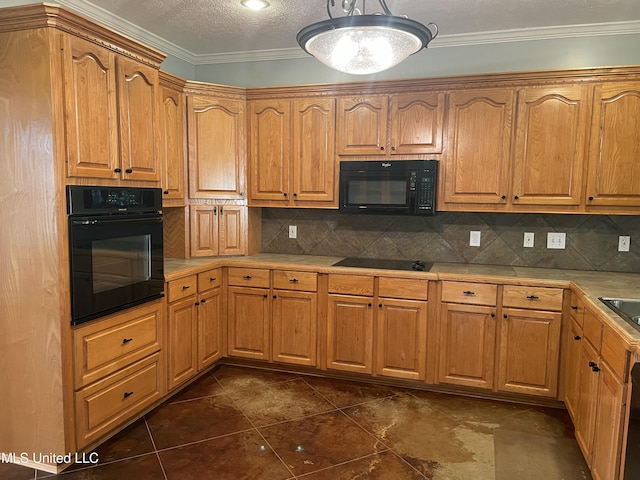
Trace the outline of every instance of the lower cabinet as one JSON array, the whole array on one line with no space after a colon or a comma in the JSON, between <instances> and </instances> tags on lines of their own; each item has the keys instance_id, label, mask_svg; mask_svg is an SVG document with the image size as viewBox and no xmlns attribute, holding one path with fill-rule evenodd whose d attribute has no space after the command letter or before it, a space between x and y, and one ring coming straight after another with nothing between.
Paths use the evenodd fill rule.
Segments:
<instances>
[{"instance_id":1,"label":"lower cabinet","mask_svg":"<svg viewBox=\"0 0 640 480\"><path fill-rule=\"evenodd\" d=\"M168 386L170 390L190 379L199 371L223 356L223 339L222 330L224 318L222 296L222 271L218 268L168 282Z\"/></svg>"},{"instance_id":2,"label":"lower cabinet","mask_svg":"<svg viewBox=\"0 0 640 480\"><path fill-rule=\"evenodd\" d=\"M259 360L270 360L270 311L269 288L259 288L230 286L228 290L228 306L229 310L228 325L228 355Z\"/></svg>"},{"instance_id":3,"label":"lower cabinet","mask_svg":"<svg viewBox=\"0 0 640 480\"><path fill-rule=\"evenodd\" d=\"M164 396L166 390L164 366L162 351L165 347L164 332L163 301L155 301L76 327L73 332L74 352L75 430L78 449L81 449L124 424L138 413Z\"/></svg>"},{"instance_id":4,"label":"lower cabinet","mask_svg":"<svg viewBox=\"0 0 640 480\"><path fill-rule=\"evenodd\" d=\"M565 361L565 405L571 417L575 422L577 415L578 404L580 397L580 376L578 373L580 370L582 346L582 327L572 315L571 320L571 326L568 331L564 346L566 350Z\"/></svg>"}]
</instances>

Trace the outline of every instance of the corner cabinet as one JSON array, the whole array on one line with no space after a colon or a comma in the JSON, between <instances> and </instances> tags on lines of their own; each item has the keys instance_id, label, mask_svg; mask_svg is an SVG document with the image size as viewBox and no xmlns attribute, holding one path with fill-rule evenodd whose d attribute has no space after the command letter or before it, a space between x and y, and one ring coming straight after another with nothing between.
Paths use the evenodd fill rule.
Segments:
<instances>
[{"instance_id":1,"label":"corner cabinet","mask_svg":"<svg viewBox=\"0 0 640 480\"><path fill-rule=\"evenodd\" d=\"M245 199L245 101L217 97L213 92L211 96L187 94L188 143L189 197L195 199Z\"/></svg>"},{"instance_id":2,"label":"corner cabinet","mask_svg":"<svg viewBox=\"0 0 640 480\"><path fill-rule=\"evenodd\" d=\"M247 253L247 240L248 216L247 207L240 205L193 205L189 206L190 214L191 257L234 255L243 255Z\"/></svg>"},{"instance_id":3,"label":"corner cabinet","mask_svg":"<svg viewBox=\"0 0 640 480\"><path fill-rule=\"evenodd\" d=\"M249 205L254 206L337 207L337 172L335 156L335 99L318 98L306 99L302 98L294 100L256 100L250 102L250 120L249 124L250 146L250 163L249 170L250 182Z\"/></svg>"},{"instance_id":4,"label":"corner cabinet","mask_svg":"<svg viewBox=\"0 0 640 480\"><path fill-rule=\"evenodd\" d=\"M159 125L159 100L158 69L123 56L83 39L65 35L62 41L64 102L67 143L67 173L69 177L113 179L160 182L160 155L156 132Z\"/></svg>"}]
</instances>

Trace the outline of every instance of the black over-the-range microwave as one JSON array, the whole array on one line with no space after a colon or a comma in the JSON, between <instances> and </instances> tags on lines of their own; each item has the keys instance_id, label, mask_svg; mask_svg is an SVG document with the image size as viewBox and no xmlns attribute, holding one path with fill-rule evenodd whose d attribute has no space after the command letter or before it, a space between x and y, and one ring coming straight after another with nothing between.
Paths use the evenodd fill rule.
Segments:
<instances>
[{"instance_id":1,"label":"black over-the-range microwave","mask_svg":"<svg viewBox=\"0 0 640 480\"><path fill-rule=\"evenodd\" d=\"M339 211L345 213L389 214L406 215L420 215L427 216L436 214L436 196L438 164L438 160L399 160L395 161L340 161L339 204Z\"/></svg>"}]
</instances>

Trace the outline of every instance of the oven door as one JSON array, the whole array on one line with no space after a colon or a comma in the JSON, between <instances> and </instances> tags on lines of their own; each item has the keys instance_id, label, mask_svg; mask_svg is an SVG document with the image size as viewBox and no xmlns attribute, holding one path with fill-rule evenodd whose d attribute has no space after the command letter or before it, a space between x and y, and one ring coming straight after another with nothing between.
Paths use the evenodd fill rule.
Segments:
<instances>
[{"instance_id":1,"label":"oven door","mask_svg":"<svg viewBox=\"0 0 640 480\"><path fill-rule=\"evenodd\" d=\"M98 217L69 217L71 279L72 325L74 325L143 303L163 296L164 286L163 261L163 240L162 217L159 213L152 215L122 215Z\"/></svg>"},{"instance_id":2,"label":"oven door","mask_svg":"<svg viewBox=\"0 0 640 480\"><path fill-rule=\"evenodd\" d=\"M414 207L415 179L411 182L411 172L405 171L381 171L362 170L358 171L340 171L340 211L347 213L411 213Z\"/></svg>"}]
</instances>

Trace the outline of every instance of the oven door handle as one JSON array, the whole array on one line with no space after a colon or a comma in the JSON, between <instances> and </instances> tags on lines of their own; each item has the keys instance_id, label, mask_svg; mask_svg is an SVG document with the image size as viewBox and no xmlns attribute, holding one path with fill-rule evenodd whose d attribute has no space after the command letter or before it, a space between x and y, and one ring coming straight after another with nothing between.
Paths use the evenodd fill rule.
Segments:
<instances>
[{"instance_id":1,"label":"oven door handle","mask_svg":"<svg viewBox=\"0 0 640 480\"><path fill-rule=\"evenodd\" d=\"M150 222L157 223L162 222L162 215L146 216L131 215L133 216L120 217L99 218L84 218L71 221L73 225L84 226L93 226L103 224L116 223L125 223L134 222L138 223L143 222Z\"/></svg>"}]
</instances>

